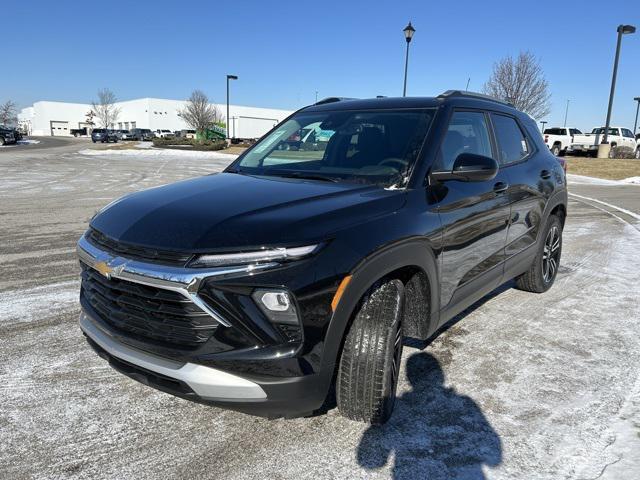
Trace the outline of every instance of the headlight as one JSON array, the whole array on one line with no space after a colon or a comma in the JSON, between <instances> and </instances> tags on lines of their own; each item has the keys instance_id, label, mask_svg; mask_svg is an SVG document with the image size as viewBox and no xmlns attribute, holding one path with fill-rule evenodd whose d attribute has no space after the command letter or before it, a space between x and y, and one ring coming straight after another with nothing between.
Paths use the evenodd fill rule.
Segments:
<instances>
[{"instance_id":1,"label":"headlight","mask_svg":"<svg viewBox=\"0 0 640 480\"><path fill-rule=\"evenodd\" d=\"M280 262L297 260L308 256L316 252L320 246L319 244L306 246L289 248L277 248L246 252L223 254L202 255L198 257L192 262L190 266L195 267L210 267L231 266L262 263L269 262Z\"/></svg>"}]
</instances>

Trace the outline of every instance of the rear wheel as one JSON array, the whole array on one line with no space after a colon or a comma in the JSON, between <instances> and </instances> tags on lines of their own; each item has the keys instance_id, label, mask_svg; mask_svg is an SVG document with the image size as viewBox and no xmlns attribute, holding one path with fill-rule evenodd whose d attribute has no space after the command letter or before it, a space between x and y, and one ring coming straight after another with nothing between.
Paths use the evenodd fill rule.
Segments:
<instances>
[{"instance_id":1,"label":"rear wheel","mask_svg":"<svg viewBox=\"0 0 640 480\"><path fill-rule=\"evenodd\" d=\"M556 144L557 145L553 145L551 151L555 156L559 156L560 152L560 146Z\"/></svg>"},{"instance_id":2,"label":"rear wheel","mask_svg":"<svg viewBox=\"0 0 640 480\"><path fill-rule=\"evenodd\" d=\"M404 306L404 287L401 281L395 279L386 281L372 288L365 298L347 334L340 362L336 387L337 404L342 415L348 418L375 424L383 424L390 418L395 402L399 368L402 352L402 321Z\"/></svg>"},{"instance_id":3,"label":"rear wheel","mask_svg":"<svg viewBox=\"0 0 640 480\"><path fill-rule=\"evenodd\" d=\"M560 261L562 246L562 223L559 217L555 215L551 215L548 221L542 237L544 241L539 247L538 252L533 263L528 271L516 278L517 287L522 290L537 293L541 293L547 291L554 283L558 270Z\"/></svg>"},{"instance_id":4,"label":"rear wheel","mask_svg":"<svg viewBox=\"0 0 640 480\"><path fill-rule=\"evenodd\" d=\"M636 159L640 159L640 145L636 150L634 155Z\"/></svg>"},{"instance_id":5,"label":"rear wheel","mask_svg":"<svg viewBox=\"0 0 640 480\"><path fill-rule=\"evenodd\" d=\"M5 141L4 137L1 137L0 135L0 146L4 146L5 145Z\"/></svg>"}]
</instances>

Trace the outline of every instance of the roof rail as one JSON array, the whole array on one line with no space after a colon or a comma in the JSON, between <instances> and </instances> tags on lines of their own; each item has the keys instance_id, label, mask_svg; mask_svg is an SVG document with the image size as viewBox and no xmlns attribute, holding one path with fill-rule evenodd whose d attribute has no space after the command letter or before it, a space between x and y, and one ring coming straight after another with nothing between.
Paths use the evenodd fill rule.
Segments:
<instances>
[{"instance_id":1,"label":"roof rail","mask_svg":"<svg viewBox=\"0 0 640 480\"><path fill-rule=\"evenodd\" d=\"M327 97L313 104L316 105L320 105L337 102L342 101L351 100L355 100L355 98L341 97Z\"/></svg>"},{"instance_id":2,"label":"roof rail","mask_svg":"<svg viewBox=\"0 0 640 480\"><path fill-rule=\"evenodd\" d=\"M506 105L513 107L513 103L506 101L501 100L491 96L479 93L466 91L456 90L448 90L438 95L437 99L438 98L463 97L475 98L494 102Z\"/></svg>"}]
</instances>

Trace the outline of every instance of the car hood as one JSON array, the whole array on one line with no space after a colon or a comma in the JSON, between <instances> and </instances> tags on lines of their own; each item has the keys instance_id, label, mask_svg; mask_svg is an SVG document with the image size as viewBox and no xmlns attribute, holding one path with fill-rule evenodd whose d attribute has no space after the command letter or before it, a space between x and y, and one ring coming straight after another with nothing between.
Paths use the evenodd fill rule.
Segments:
<instances>
[{"instance_id":1,"label":"car hood","mask_svg":"<svg viewBox=\"0 0 640 480\"><path fill-rule=\"evenodd\" d=\"M334 233L393 212L402 207L405 201L405 193L401 190L386 190L378 186L367 186L344 183L327 183L307 180L272 177L259 177L229 173L219 173L150 189L126 196L114 202L98 213L91 221L91 226L104 234L121 242L159 249L196 252L228 251L277 245L301 245L326 240Z\"/></svg>"}]
</instances>

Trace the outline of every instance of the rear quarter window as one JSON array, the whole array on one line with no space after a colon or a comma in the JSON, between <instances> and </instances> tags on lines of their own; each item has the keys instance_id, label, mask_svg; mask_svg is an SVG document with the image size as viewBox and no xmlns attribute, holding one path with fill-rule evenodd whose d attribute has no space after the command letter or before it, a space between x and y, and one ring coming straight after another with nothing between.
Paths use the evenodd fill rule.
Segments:
<instances>
[{"instance_id":1,"label":"rear quarter window","mask_svg":"<svg viewBox=\"0 0 640 480\"><path fill-rule=\"evenodd\" d=\"M531 152L532 146L525 135L515 118L506 115L498 114L491 114L492 121L496 138L499 156L498 160L502 165L506 165L518 162L526 158Z\"/></svg>"}]
</instances>

